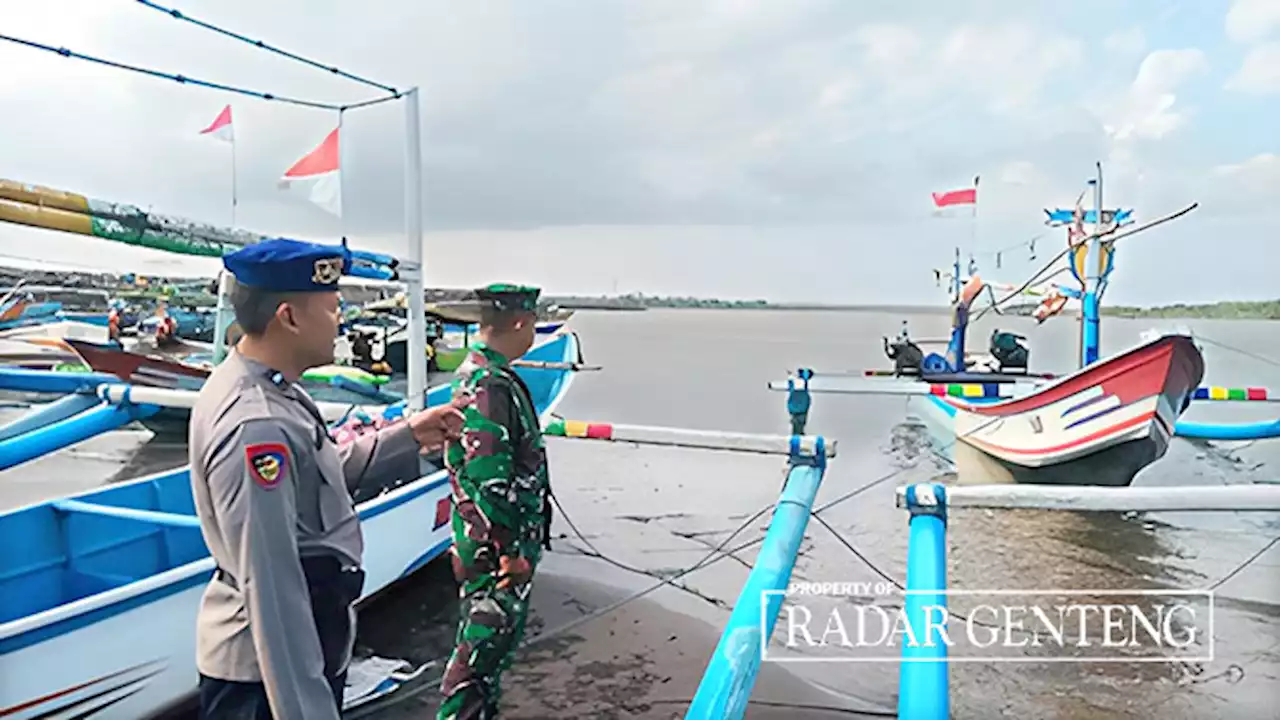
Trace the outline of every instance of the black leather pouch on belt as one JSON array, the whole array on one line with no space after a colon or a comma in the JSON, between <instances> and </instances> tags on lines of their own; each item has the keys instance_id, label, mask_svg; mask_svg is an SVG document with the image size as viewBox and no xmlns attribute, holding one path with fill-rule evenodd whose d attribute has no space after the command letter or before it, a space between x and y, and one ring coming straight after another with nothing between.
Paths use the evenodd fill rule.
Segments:
<instances>
[{"instance_id":1,"label":"black leather pouch on belt","mask_svg":"<svg viewBox=\"0 0 1280 720\"><path fill-rule=\"evenodd\" d=\"M308 586L314 619L324 658L324 673L326 677L335 677L341 669L341 664L349 645L352 627L350 607L362 593L365 575L362 569L344 570L342 564L336 557L329 555L302 557L301 562Z\"/></svg>"}]
</instances>

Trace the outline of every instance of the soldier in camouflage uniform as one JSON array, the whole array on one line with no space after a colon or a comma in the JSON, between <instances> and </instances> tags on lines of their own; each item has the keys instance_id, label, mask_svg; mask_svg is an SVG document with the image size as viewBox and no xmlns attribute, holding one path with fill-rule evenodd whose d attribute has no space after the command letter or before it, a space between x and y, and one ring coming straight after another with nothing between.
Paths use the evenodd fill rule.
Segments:
<instances>
[{"instance_id":1,"label":"soldier in camouflage uniform","mask_svg":"<svg viewBox=\"0 0 1280 720\"><path fill-rule=\"evenodd\" d=\"M455 379L454 394L460 405L468 401L461 439L446 446L445 461L450 474L453 500L452 529L454 574L460 584L461 607L455 647L442 680L443 703L436 718L443 720L497 717L501 673L508 669L523 636L532 578L544 548L549 547L550 512L548 467L538 415L527 386L511 367L510 361L523 355L534 343L538 289L498 283L476 291L481 303L480 332Z\"/></svg>"}]
</instances>

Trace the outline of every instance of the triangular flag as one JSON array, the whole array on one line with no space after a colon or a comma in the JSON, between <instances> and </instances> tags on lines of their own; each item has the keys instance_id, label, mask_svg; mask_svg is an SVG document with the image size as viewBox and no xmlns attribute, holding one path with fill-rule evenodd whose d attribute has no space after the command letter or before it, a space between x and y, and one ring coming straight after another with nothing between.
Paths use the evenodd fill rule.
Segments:
<instances>
[{"instance_id":1,"label":"triangular flag","mask_svg":"<svg viewBox=\"0 0 1280 720\"><path fill-rule=\"evenodd\" d=\"M199 133L202 135L208 135L227 142L234 142L231 106L228 104L219 114L215 120L206 128Z\"/></svg>"},{"instance_id":2,"label":"triangular flag","mask_svg":"<svg viewBox=\"0 0 1280 720\"><path fill-rule=\"evenodd\" d=\"M318 147L296 162L284 175L279 184L280 188L301 193L306 198L332 214L342 217L342 205L340 175L339 128L335 128Z\"/></svg>"}]
</instances>

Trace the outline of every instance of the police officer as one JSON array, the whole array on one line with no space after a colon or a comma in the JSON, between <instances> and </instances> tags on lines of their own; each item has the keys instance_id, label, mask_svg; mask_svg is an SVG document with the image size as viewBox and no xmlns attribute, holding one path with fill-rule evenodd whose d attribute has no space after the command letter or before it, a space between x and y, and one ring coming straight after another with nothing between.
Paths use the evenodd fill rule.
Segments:
<instances>
[{"instance_id":1,"label":"police officer","mask_svg":"<svg viewBox=\"0 0 1280 720\"><path fill-rule=\"evenodd\" d=\"M363 590L361 530L350 493L366 480L391 481L419 477L421 452L439 447L459 430L463 415L453 406L432 408L340 448L333 444L318 408L297 382L306 369L332 362L339 318L338 281L351 262L347 248L276 239L254 244L223 258L233 277L230 302L244 336L207 380L192 411L189 442L192 487L202 533L218 568L202 599L196 626L201 717L291 720L339 719L346 672L355 635L353 604Z\"/></svg>"},{"instance_id":2,"label":"police officer","mask_svg":"<svg viewBox=\"0 0 1280 720\"><path fill-rule=\"evenodd\" d=\"M496 717L499 705L501 673L509 667L523 635L533 574L548 543L550 525L549 474L538 414L528 388L509 363L525 354L534 342L538 289L501 283L475 291L481 303L479 335L456 374L454 400L466 407L461 439L447 443L445 461L450 474L453 499L452 529L454 574L461 586L460 618L455 647L442 680L443 703L436 716L441 720L467 720Z\"/></svg>"}]
</instances>

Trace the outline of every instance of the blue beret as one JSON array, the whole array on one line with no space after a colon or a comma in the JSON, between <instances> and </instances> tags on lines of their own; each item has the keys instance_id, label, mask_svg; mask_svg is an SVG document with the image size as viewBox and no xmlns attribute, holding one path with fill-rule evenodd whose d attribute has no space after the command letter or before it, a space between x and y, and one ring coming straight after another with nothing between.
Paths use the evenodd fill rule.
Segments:
<instances>
[{"instance_id":1,"label":"blue beret","mask_svg":"<svg viewBox=\"0 0 1280 720\"><path fill-rule=\"evenodd\" d=\"M351 269L352 261L351 252L343 245L324 245L277 237L250 245L223 257L224 266L240 284L272 292L300 292L337 291L339 278Z\"/></svg>"}]
</instances>

